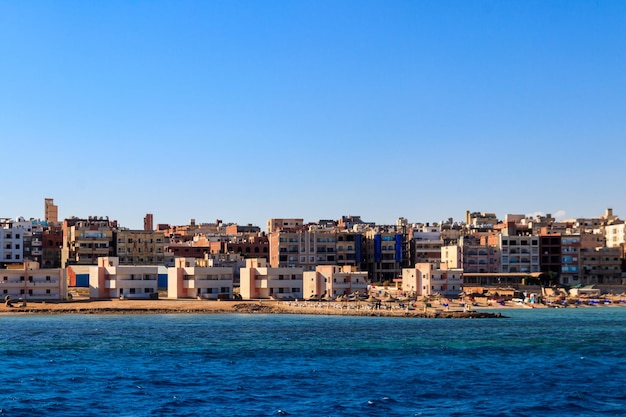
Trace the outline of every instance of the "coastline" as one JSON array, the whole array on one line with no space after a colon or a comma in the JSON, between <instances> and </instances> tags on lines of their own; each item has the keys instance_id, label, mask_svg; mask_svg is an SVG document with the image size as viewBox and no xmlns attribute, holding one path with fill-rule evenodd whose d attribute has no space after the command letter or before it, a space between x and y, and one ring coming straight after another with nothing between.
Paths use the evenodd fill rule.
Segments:
<instances>
[{"instance_id":1,"label":"coastline","mask_svg":"<svg viewBox=\"0 0 626 417\"><path fill-rule=\"evenodd\" d=\"M322 315L365 316L423 318L496 318L503 317L502 312L507 310L532 308L543 309L551 307L544 304L519 304L508 302L504 305L497 304L473 305L468 311L456 300L444 306L438 301L431 301L427 307L421 302L415 303L415 307L409 308L399 303L386 303L380 308L375 310L369 302L326 302L298 301L255 300L247 301L217 301L186 299L182 300L161 299L153 300L90 300L86 298L60 302L28 302L25 307L8 307L0 304L0 315L50 314L289 314ZM592 306L588 305L571 305L566 308L580 308L625 307L625 304L614 303L607 305Z\"/></svg>"},{"instance_id":2,"label":"coastline","mask_svg":"<svg viewBox=\"0 0 626 417\"><path fill-rule=\"evenodd\" d=\"M461 310L436 308L419 309L391 308L372 309L369 303L337 303L291 302L268 300L242 301L175 300L164 299L152 300L90 300L86 299L52 303L48 302L28 302L25 307L12 307L0 306L0 315L29 315L34 314L45 315L68 314L288 314L399 317L430 318L484 318L501 317L500 312L483 311L479 309L465 312Z\"/></svg>"}]
</instances>

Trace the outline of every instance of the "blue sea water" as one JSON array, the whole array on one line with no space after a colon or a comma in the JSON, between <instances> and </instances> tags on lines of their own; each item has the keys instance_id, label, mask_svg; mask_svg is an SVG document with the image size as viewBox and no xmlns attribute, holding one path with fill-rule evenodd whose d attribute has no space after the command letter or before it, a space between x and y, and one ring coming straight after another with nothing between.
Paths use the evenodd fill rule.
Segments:
<instances>
[{"instance_id":1,"label":"blue sea water","mask_svg":"<svg viewBox=\"0 0 626 417\"><path fill-rule=\"evenodd\" d=\"M506 319L417 319L366 317L275 315L100 315L0 316L0 416L206 416L459 416L626 415L626 308L505 310Z\"/></svg>"}]
</instances>

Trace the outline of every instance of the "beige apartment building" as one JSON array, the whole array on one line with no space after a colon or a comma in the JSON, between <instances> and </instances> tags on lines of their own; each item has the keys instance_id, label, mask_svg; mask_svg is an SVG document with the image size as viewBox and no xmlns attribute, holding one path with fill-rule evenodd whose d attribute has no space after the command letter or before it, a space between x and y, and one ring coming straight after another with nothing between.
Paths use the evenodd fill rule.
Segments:
<instances>
[{"instance_id":1,"label":"beige apartment building","mask_svg":"<svg viewBox=\"0 0 626 417\"><path fill-rule=\"evenodd\" d=\"M97 259L97 265L89 268L89 279L90 297L95 299L110 298L147 299L154 299L158 298L158 283L159 267L156 265L120 265L118 257L101 257Z\"/></svg>"},{"instance_id":2,"label":"beige apartment building","mask_svg":"<svg viewBox=\"0 0 626 417\"><path fill-rule=\"evenodd\" d=\"M192 258L175 258L174 263L174 267L168 268L168 298L180 299L181 298L191 298L213 300L221 299L226 300L231 299L233 294L233 271L232 267L221 267L213 266L213 259L207 259L203 260Z\"/></svg>"},{"instance_id":3,"label":"beige apartment building","mask_svg":"<svg viewBox=\"0 0 626 417\"><path fill-rule=\"evenodd\" d=\"M315 271L303 271L303 294L306 299L334 299L339 296L353 294L357 292L362 295L366 295L369 282L367 272L363 271L358 271L356 267L352 266L323 265L316 267Z\"/></svg>"},{"instance_id":4,"label":"beige apartment building","mask_svg":"<svg viewBox=\"0 0 626 417\"><path fill-rule=\"evenodd\" d=\"M497 246L488 246L486 236L477 236L472 235L460 237L455 245L448 245L441 248L441 263L447 265L448 268L460 268L469 273L494 273L499 271L499 252Z\"/></svg>"},{"instance_id":5,"label":"beige apartment building","mask_svg":"<svg viewBox=\"0 0 626 417\"><path fill-rule=\"evenodd\" d=\"M603 285L623 285L621 268L622 260L620 257L621 253L620 248L611 248L599 247L594 249L580 249L580 261L581 283L584 285L590 285L594 284Z\"/></svg>"},{"instance_id":6,"label":"beige apartment building","mask_svg":"<svg viewBox=\"0 0 626 417\"><path fill-rule=\"evenodd\" d=\"M310 229L312 230L288 231L279 231L271 233L269 237L270 255L270 263L272 267L280 268L284 267L301 268L305 270L313 271L317 265L332 265L337 263L336 242L337 237L335 230L322 230ZM342 246L342 255L347 258L347 252L343 252L344 248L348 249L349 243Z\"/></svg>"},{"instance_id":7,"label":"beige apartment building","mask_svg":"<svg viewBox=\"0 0 626 417\"><path fill-rule=\"evenodd\" d=\"M115 243L114 252L119 259L119 264L124 265L163 265L166 241L164 233L160 231L132 230L118 230L113 233Z\"/></svg>"},{"instance_id":8,"label":"beige apartment building","mask_svg":"<svg viewBox=\"0 0 626 417\"><path fill-rule=\"evenodd\" d=\"M462 290L463 282L463 270L459 268L448 269L445 264L436 264L427 262L416 264L414 268L406 268L402 270L402 290L410 297L428 296L439 295L446 297L457 297Z\"/></svg>"},{"instance_id":9,"label":"beige apartment building","mask_svg":"<svg viewBox=\"0 0 626 417\"><path fill-rule=\"evenodd\" d=\"M269 267L265 259L259 258L246 260L246 267L240 269L240 294L243 299L302 299L303 272L303 268L277 267Z\"/></svg>"},{"instance_id":10,"label":"beige apartment building","mask_svg":"<svg viewBox=\"0 0 626 417\"><path fill-rule=\"evenodd\" d=\"M61 251L61 266L66 267L72 265L97 265L98 258L110 256L114 255L113 236L113 225L109 222L108 218L98 217L89 217L86 219L75 218L65 219L63 223L63 245Z\"/></svg>"},{"instance_id":11,"label":"beige apartment building","mask_svg":"<svg viewBox=\"0 0 626 417\"><path fill-rule=\"evenodd\" d=\"M58 301L65 300L67 296L67 282L65 269L57 268L50 268L40 269L39 263L35 262L25 262L20 266L14 266L9 269L4 269L0 270L0 293L4 299L8 296L12 299L16 300L20 298L29 301Z\"/></svg>"}]
</instances>

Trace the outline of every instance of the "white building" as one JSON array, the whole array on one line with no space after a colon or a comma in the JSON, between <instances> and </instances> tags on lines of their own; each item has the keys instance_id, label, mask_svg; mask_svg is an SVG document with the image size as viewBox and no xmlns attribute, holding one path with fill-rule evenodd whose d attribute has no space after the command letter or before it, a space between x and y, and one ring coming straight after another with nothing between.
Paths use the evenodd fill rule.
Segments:
<instances>
[{"instance_id":1,"label":"white building","mask_svg":"<svg viewBox=\"0 0 626 417\"><path fill-rule=\"evenodd\" d=\"M176 257L174 261L174 267L168 268L168 298L192 298L216 300L217 299L232 299L233 277L233 271L232 267L217 267L213 266L213 260L197 260L193 258Z\"/></svg>"},{"instance_id":2,"label":"white building","mask_svg":"<svg viewBox=\"0 0 626 417\"><path fill-rule=\"evenodd\" d=\"M316 298L326 298L333 299L338 296L352 294L358 291L361 294L366 294L368 285L368 273L365 271L357 271L356 267L348 266L321 265L316 267L315 271L305 271L303 274L303 294L305 299Z\"/></svg>"},{"instance_id":3,"label":"white building","mask_svg":"<svg viewBox=\"0 0 626 417\"><path fill-rule=\"evenodd\" d=\"M246 259L246 267L240 269L240 294L243 299L273 298L276 299L303 299L303 294L302 290L303 282L303 268L298 268L280 267L276 268L268 267L265 259L262 258Z\"/></svg>"},{"instance_id":4,"label":"white building","mask_svg":"<svg viewBox=\"0 0 626 417\"><path fill-rule=\"evenodd\" d=\"M25 262L21 268L13 268L0 270L0 289L3 301L8 295L12 299L22 298L29 301L58 301L66 299L67 293L67 283L65 270L60 268L40 269L38 262Z\"/></svg>"},{"instance_id":5,"label":"white building","mask_svg":"<svg viewBox=\"0 0 626 417\"><path fill-rule=\"evenodd\" d=\"M626 224L622 223L605 226L604 232L606 244L607 247L619 247L625 243L626 243Z\"/></svg>"},{"instance_id":6,"label":"white building","mask_svg":"<svg viewBox=\"0 0 626 417\"><path fill-rule=\"evenodd\" d=\"M450 269L444 264L422 263L417 263L414 268L406 268L402 270L402 289L408 296L429 296L438 294L447 297L457 297L461 291L463 283L463 270L458 268Z\"/></svg>"},{"instance_id":7,"label":"white building","mask_svg":"<svg viewBox=\"0 0 626 417\"><path fill-rule=\"evenodd\" d=\"M0 221L0 263L10 264L13 263L23 263L24 232L21 227L16 227L16 223L12 219L2 218Z\"/></svg>"},{"instance_id":8,"label":"white building","mask_svg":"<svg viewBox=\"0 0 626 417\"><path fill-rule=\"evenodd\" d=\"M530 235L512 235L508 236L503 234L499 236L500 266L500 272L509 273L531 273L540 271L539 250L539 240L538 236Z\"/></svg>"},{"instance_id":9,"label":"white building","mask_svg":"<svg viewBox=\"0 0 626 417\"><path fill-rule=\"evenodd\" d=\"M89 276L90 298L122 298L145 299L158 298L158 279L159 267L156 265L119 265L119 258L115 257L100 257L97 261L97 266L89 267Z\"/></svg>"}]
</instances>

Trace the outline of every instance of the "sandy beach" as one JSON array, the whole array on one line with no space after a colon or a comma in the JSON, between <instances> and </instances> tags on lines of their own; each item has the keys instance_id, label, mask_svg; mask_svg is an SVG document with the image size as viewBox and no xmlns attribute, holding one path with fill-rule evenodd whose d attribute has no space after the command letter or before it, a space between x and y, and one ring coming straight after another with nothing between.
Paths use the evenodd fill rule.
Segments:
<instances>
[{"instance_id":1,"label":"sandy beach","mask_svg":"<svg viewBox=\"0 0 626 417\"><path fill-rule=\"evenodd\" d=\"M374 308L369 302L351 302L347 303L331 302L291 302L267 300L247 301L171 300L167 299L151 300L89 300L85 299L54 303L50 302L28 302L25 307L18 306L12 307L0 305L0 314L6 315L17 314L174 314L183 313L226 314L230 313L249 314L297 314L405 317L483 317L500 316L496 313L476 311L470 312L464 312L460 309L448 309L436 307L424 308L408 308L395 304L384 305L379 309Z\"/></svg>"},{"instance_id":2,"label":"sandy beach","mask_svg":"<svg viewBox=\"0 0 626 417\"><path fill-rule=\"evenodd\" d=\"M424 302L417 302L412 305L397 303L383 303L379 309L369 302L330 302L262 300L248 301L173 300L169 299L145 300L92 300L83 298L60 302L28 302L26 306L7 307L3 304L0 305L0 314L6 315L17 314L175 314L179 313L214 314L296 314L406 317L431 317L452 318L475 317L501 317L501 312L510 309L533 308L542 309L551 307L544 304L522 304L507 302L503 305L493 302L473 303L468 312L458 300L430 300L427 307ZM591 305L570 303L568 308L622 307L626 305L615 300L610 304Z\"/></svg>"}]
</instances>

